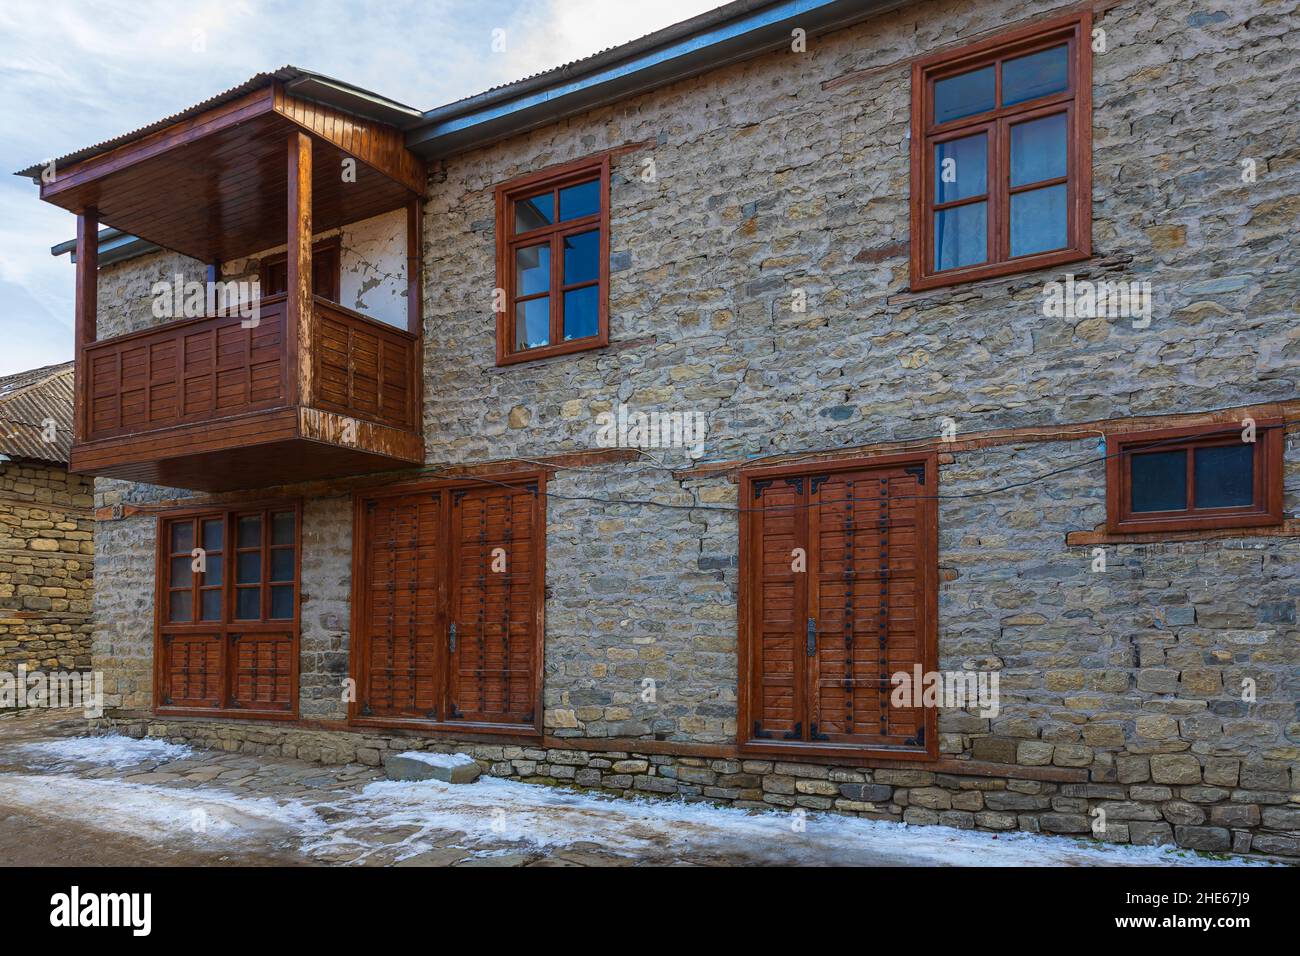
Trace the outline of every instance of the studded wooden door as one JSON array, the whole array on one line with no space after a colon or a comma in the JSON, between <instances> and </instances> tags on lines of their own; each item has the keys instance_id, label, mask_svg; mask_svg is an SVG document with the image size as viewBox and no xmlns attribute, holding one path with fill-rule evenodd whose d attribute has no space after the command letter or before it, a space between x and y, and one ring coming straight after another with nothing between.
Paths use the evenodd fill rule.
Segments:
<instances>
[{"instance_id":1,"label":"studded wooden door","mask_svg":"<svg viewBox=\"0 0 1300 956\"><path fill-rule=\"evenodd\" d=\"M449 718L485 723L526 724L534 723L535 691L534 677L539 593L536 561L538 525L537 485L507 488L498 487L459 489L452 492L451 625L455 630L450 646Z\"/></svg>"},{"instance_id":2,"label":"studded wooden door","mask_svg":"<svg viewBox=\"0 0 1300 956\"><path fill-rule=\"evenodd\" d=\"M361 714L365 716L438 720L442 703L439 651L444 615L441 591L445 492L435 491L404 496L372 499L366 503L363 528L366 577L359 637L362 649Z\"/></svg>"},{"instance_id":3,"label":"studded wooden door","mask_svg":"<svg viewBox=\"0 0 1300 956\"><path fill-rule=\"evenodd\" d=\"M933 669L932 609L935 584L933 470L931 460L911 460L755 478L748 483L751 512L747 523L746 559L749 609L749 740L888 750L927 750L927 715L920 707L892 705L892 675Z\"/></svg>"}]
</instances>

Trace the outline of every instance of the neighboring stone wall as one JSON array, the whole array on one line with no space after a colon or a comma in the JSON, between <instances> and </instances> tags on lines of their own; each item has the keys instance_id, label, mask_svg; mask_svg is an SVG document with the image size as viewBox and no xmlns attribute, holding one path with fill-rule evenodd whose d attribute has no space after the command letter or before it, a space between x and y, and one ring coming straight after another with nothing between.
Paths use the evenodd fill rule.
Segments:
<instances>
[{"instance_id":1,"label":"neighboring stone wall","mask_svg":"<svg viewBox=\"0 0 1300 956\"><path fill-rule=\"evenodd\" d=\"M91 598L93 587L93 498L89 481L56 466L15 461L0 462L0 671L12 671L19 665L45 670L84 670L91 666Z\"/></svg>"}]
</instances>

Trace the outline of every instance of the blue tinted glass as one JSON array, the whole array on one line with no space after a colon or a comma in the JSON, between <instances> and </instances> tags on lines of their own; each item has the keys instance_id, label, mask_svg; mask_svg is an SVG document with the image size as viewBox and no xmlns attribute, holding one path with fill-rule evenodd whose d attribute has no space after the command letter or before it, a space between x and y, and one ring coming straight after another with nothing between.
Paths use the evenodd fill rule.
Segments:
<instances>
[{"instance_id":1,"label":"blue tinted glass","mask_svg":"<svg viewBox=\"0 0 1300 956\"><path fill-rule=\"evenodd\" d=\"M1068 86L1068 50L1065 44L1008 61L1003 64L1002 88L1002 105L1011 105L1066 90Z\"/></svg>"},{"instance_id":2,"label":"blue tinted glass","mask_svg":"<svg viewBox=\"0 0 1300 956\"><path fill-rule=\"evenodd\" d=\"M1133 512L1183 511L1187 506L1186 451L1156 452L1132 455L1130 459L1132 508Z\"/></svg>"},{"instance_id":3,"label":"blue tinted glass","mask_svg":"<svg viewBox=\"0 0 1300 956\"><path fill-rule=\"evenodd\" d=\"M595 336L598 332L598 286L589 286L564 293L564 341Z\"/></svg>"},{"instance_id":4,"label":"blue tinted glass","mask_svg":"<svg viewBox=\"0 0 1300 956\"><path fill-rule=\"evenodd\" d=\"M549 344L549 296L516 303L516 349L527 349Z\"/></svg>"},{"instance_id":5,"label":"blue tinted glass","mask_svg":"<svg viewBox=\"0 0 1300 956\"><path fill-rule=\"evenodd\" d=\"M521 233L550 224L554 222L554 196L551 191L528 199L516 200L515 205L515 233Z\"/></svg>"},{"instance_id":6,"label":"blue tinted glass","mask_svg":"<svg viewBox=\"0 0 1300 956\"><path fill-rule=\"evenodd\" d=\"M261 516L253 515L238 518L237 527L237 547L257 547L261 545Z\"/></svg>"},{"instance_id":7,"label":"blue tinted glass","mask_svg":"<svg viewBox=\"0 0 1300 956\"><path fill-rule=\"evenodd\" d=\"M1067 176L1067 126L1065 113L1059 113L1039 119L1011 126L1011 186L1017 186Z\"/></svg>"},{"instance_id":8,"label":"blue tinted glass","mask_svg":"<svg viewBox=\"0 0 1300 956\"><path fill-rule=\"evenodd\" d=\"M272 544L285 545L294 543L295 515L291 512L279 512L272 515Z\"/></svg>"},{"instance_id":9,"label":"blue tinted glass","mask_svg":"<svg viewBox=\"0 0 1300 956\"><path fill-rule=\"evenodd\" d=\"M599 179L565 188L560 190L560 220L564 221L594 214L599 211Z\"/></svg>"},{"instance_id":10,"label":"blue tinted glass","mask_svg":"<svg viewBox=\"0 0 1300 956\"><path fill-rule=\"evenodd\" d=\"M194 529L191 521L173 523L171 533L171 549L173 553L189 553L193 550L194 534Z\"/></svg>"},{"instance_id":11,"label":"blue tinted glass","mask_svg":"<svg viewBox=\"0 0 1300 956\"><path fill-rule=\"evenodd\" d=\"M936 81L934 85L934 123L938 124L955 119L984 112L993 109L995 105L995 87L994 66L984 68Z\"/></svg>"},{"instance_id":12,"label":"blue tinted glass","mask_svg":"<svg viewBox=\"0 0 1300 956\"><path fill-rule=\"evenodd\" d=\"M269 616L274 619L287 619L293 617L293 586L280 586L271 588L271 612Z\"/></svg>"},{"instance_id":13,"label":"blue tinted glass","mask_svg":"<svg viewBox=\"0 0 1300 956\"><path fill-rule=\"evenodd\" d=\"M1194 503L1196 508L1212 508L1249 506L1254 500L1253 446L1245 443L1204 448L1194 450Z\"/></svg>"},{"instance_id":14,"label":"blue tinted glass","mask_svg":"<svg viewBox=\"0 0 1300 956\"><path fill-rule=\"evenodd\" d=\"M250 588L237 590L236 607L236 618L242 620L255 620L261 618L260 605L260 589Z\"/></svg>"},{"instance_id":15,"label":"blue tinted glass","mask_svg":"<svg viewBox=\"0 0 1300 956\"><path fill-rule=\"evenodd\" d=\"M189 587L192 582L192 558L188 556L182 556L171 559L170 587Z\"/></svg>"},{"instance_id":16,"label":"blue tinted glass","mask_svg":"<svg viewBox=\"0 0 1300 956\"><path fill-rule=\"evenodd\" d=\"M941 204L982 194L987 191L987 134L982 132L976 135L936 144L934 160L935 168L935 202Z\"/></svg>"},{"instance_id":17,"label":"blue tinted glass","mask_svg":"<svg viewBox=\"0 0 1300 956\"><path fill-rule=\"evenodd\" d=\"M236 581L240 584L249 584L261 582L261 552L246 552L238 555Z\"/></svg>"},{"instance_id":18,"label":"blue tinted glass","mask_svg":"<svg viewBox=\"0 0 1300 956\"><path fill-rule=\"evenodd\" d=\"M564 242L564 285L570 285L597 280L599 275L599 231L593 231L565 237Z\"/></svg>"},{"instance_id":19,"label":"blue tinted glass","mask_svg":"<svg viewBox=\"0 0 1300 956\"><path fill-rule=\"evenodd\" d=\"M1011 256L1019 256L1062 248L1067 245L1067 187L1063 184L1055 186L1011 195Z\"/></svg>"},{"instance_id":20,"label":"blue tinted glass","mask_svg":"<svg viewBox=\"0 0 1300 956\"><path fill-rule=\"evenodd\" d=\"M172 621L191 621L193 616L192 591L187 590L170 592L168 619Z\"/></svg>"},{"instance_id":21,"label":"blue tinted glass","mask_svg":"<svg viewBox=\"0 0 1300 956\"><path fill-rule=\"evenodd\" d=\"M286 548L271 550L271 581L292 581L294 577L295 554L293 549Z\"/></svg>"},{"instance_id":22,"label":"blue tinted glass","mask_svg":"<svg viewBox=\"0 0 1300 956\"><path fill-rule=\"evenodd\" d=\"M208 551L220 551L223 546L223 521L219 519L203 522L203 547Z\"/></svg>"},{"instance_id":23,"label":"blue tinted glass","mask_svg":"<svg viewBox=\"0 0 1300 956\"><path fill-rule=\"evenodd\" d=\"M548 291L550 276L550 245L539 245L517 249L515 254L516 262L516 295L525 296Z\"/></svg>"},{"instance_id":24,"label":"blue tinted glass","mask_svg":"<svg viewBox=\"0 0 1300 956\"><path fill-rule=\"evenodd\" d=\"M935 269L939 271L985 262L987 257L987 233L986 202L978 202L935 212Z\"/></svg>"},{"instance_id":25,"label":"blue tinted glass","mask_svg":"<svg viewBox=\"0 0 1300 956\"><path fill-rule=\"evenodd\" d=\"M221 554L213 554L209 553L206 557L206 570L204 574L203 585L221 585L223 582L223 560Z\"/></svg>"},{"instance_id":26,"label":"blue tinted glass","mask_svg":"<svg viewBox=\"0 0 1300 956\"><path fill-rule=\"evenodd\" d=\"M219 621L221 617L221 590L206 590L201 592L201 620L206 621Z\"/></svg>"}]
</instances>

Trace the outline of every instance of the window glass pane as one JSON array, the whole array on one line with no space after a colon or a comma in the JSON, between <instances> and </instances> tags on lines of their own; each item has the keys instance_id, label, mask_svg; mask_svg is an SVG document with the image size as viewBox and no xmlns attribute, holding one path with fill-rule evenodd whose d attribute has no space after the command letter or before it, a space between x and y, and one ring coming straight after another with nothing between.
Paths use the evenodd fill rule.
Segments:
<instances>
[{"instance_id":1,"label":"window glass pane","mask_svg":"<svg viewBox=\"0 0 1300 956\"><path fill-rule=\"evenodd\" d=\"M1187 507L1186 451L1156 452L1131 455L1130 462L1132 512L1181 511Z\"/></svg>"},{"instance_id":2,"label":"window glass pane","mask_svg":"<svg viewBox=\"0 0 1300 956\"><path fill-rule=\"evenodd\" d=\"M206 558L206 569L202 583L205 585L221 585L223 582L223 556L219 554L208 554Z\"/></svg>"},{"instance_id":3,"label":"window glass pane","mask_svg":"<svg viewBox=\"0 0 1300 956\"><path fill-rule=\"evenodd\" d=\"M564 237L564 284L569 285L598 280L599 274L599 240L600 234L598 230Z\"/></svg>"},{"instance_id":4,"label":"window glass pane","mask_svg":"<svg viewBox=\"0 0 1300 956\"><path fill-rule=\"evenodd\" d=\"M547 192L537 196L515 201L515 233L520 233L554 223L554 196L552 192Z\"/></svg>"},{"instance_id":5,"label":"window glass pane","mask_svg":"<svg viewBox=\"0 0 1300 956\"><path fill-rule=\"evenodd\" d=\"M990 66L934 82L934 123L938 124L961 117L977 114L993 109L995 105L995 90L994 67Z\"/></svg>"},{"instance_id":6,"label":"window glass pane","mask_svg":"<svg viewBox=\"0 0 1300 956\"><path fill-rule=\"evenodd\" d=\"M194 531L192 522L186 521L172 524L171 529L171 553L190 553L194 546Z\"/></svg>"},{"instance_id":7,"label":"window glass pane","mask_svg":"<svg viewBox=\"0 0 1300 956\"><path fill-rule=\"evenodd\" d=\"M237 542L239 547L261 547L261 518L259 514L239 517L237 528Z\"/></svg>"},{"instance_id":8,"label":"window glass pane","mask_svg":"<svg viewBox=\"0 0 1300 956\"><path fill-rule=\"evenodd\" d=\"M983 132L976 135L936 144L934 158L935 180L934 194L936 203L945 203L982 194L987 191L987 134Z\"/></svg>"},{"instance_id":9,"label":"window glass pane","mask_svg":"<svg viewBox=\"0 0 1300 956\"><path fill-rule=\"evenodd\" d=\"M221 590L206 590L201 592L201 620L206 621L220 621L222 617L221 608Z\"/></svg>"},{"instance_id":10,"label":"window glass pane","mask_svg":"<svg viewBox=\"0 0 1300 956\"><path fill-rule=\"evenodd\" d=\"M236 607L236 618L242 620L253 620L260 619L260 589L253 588L237 590Z\"/></svg>"},{"instance_id":11,"label":"window glass pane","mask_svg":"<svg viewBox=\"0 0 1300 956\"><path fill-rule=\"evenodd\" d=\"M516 338L515 349L533 348L549 344L549 296L516 303L516 320L515 324Z\"/></svg>"},{"instance_id":12,"label":"window glass pane","mask_svg":"<svg viewBox=\"0 0 1300 956\"><path fill-rule=\"evenodd\" d=\"M1197 508L1245 507L1254 501L1253 444L1241 443L1232 445L1194 449L1194 503Z\"/></svg>"},{"instance_id":13,"label":"window glass pane","mask_svg":"<svg viewBox=\"0 0 1300 956\"><path fill-rule=\"evenodd\" d=\"M171 558L170 573L170 587L187 587L191 585L193 577L192 572L192 558L188 556Z\"/></svg>"},{"instance_id":14,"label":"window glass pane","mask_svg":"<svg viewBox=\"0 0 1300 956\"><path fill-rule=\"evenodd\" d=\"M1005 61L1003 65L1002 85L1003 105L1011 105L1066 90L1068 86L1068 47L1063 44L1033 54Z\"/></svg>"},{"instance_id":15,"label":"window glass pane","mask_svg":"<svg viewBox=\"0 0 1300 956\"><path fill-rule=\"evenodd\" d=\"M525 296L548 291L550 274L550 245L546 244L517 249L515 254L516 264L516 295Z\"/></svg>"},{"instance_id":16,"label":"window glass pane","mask_svg":"<svg viewBox=\"0 0 1300 956\"><path fill-rule=\"evenodd\" d=\"M278 586L271 589L271 609L270 618L284 619L293 617L294 607L293 586Z\"/></svg>"},{"instance_id":17,"label":"window glass pane","mask_svg":"<svg viewBox=\"0 0 1300 956\"><path fill-rule=\"evenodd\" d=\"M1011 163L1010 182L1013 187L1067 176L1067 118L1065 113L1058 113L1039 119L1013 125L1010 130L1011 148Z\"/></svg>"},{"instance_id":18,"label":"window glass pane","mask_svg":"<svg viewBox=\"0 0 1300 956\"><path fill-rule=\"evenodd\" d=\"M293 549L276 549L271 552L271 581L292 581L294 577L295 553Z\"/></svg>"},{"instance_id":19,"label":"window glass pane","mask_svg":"<svg viewBox=\"0 0 1300 956\"><path fill-rule=\"evenodd\" d=\"M223 520L212 520L203 522L203 530L202 534L203 546L209 552L223 550Z\"/></svg>"},{"instance_id":20,"label":"window glass pane","mask_svg":"<svg viewBox=\"0 0 1300 956\"><path fill-rule=\"evenodd\" d=\"M247 552L238 555L236 583L243 584L259 583L261 579L261 552Z\"/></svg>"},{"instance_id":21,"label":"window glass pane","mask_svg":"<svg viewBox=\"0 0 1300 956\"><path fill-rule=\"evenodd\" d=\"M987 259L987 235L986 202L978 202L935 212L935 270L943 270L981 263Z\"/></svg>"},{"instance_id":22,"label":"window glass pane","mask_svg":"<svg viewBox=\"0 0 1300 956\"><path fill-rule=\"evenodd\" d=\"M560 190L560 220L564 221L598 213L600 206L599 179L568 187Z\"/></svg>"},{"instance_id":23,"label":"window glass pane","mask_svg":"<svg viewBox=\"0 0 1300 956\"><path fill-rule=\"evenodd\" d=\"M293 512L277 512L272 517L272 535L271 544L276 545L290 545L295 544L295 516Z\"/></svg>"},{"instance_id":24,"label":"window glass pane","mask_svg":"<svg viewBox=\"0 0 1300 956\"><path fill-rule=\"evenodd\" d=\"M599 286L592 285L564 293L564 340L566 341L598 335L598 322Z\"/></svg>"},{"instance_id":25,"label":"window glass pane","mask_svg":"<svg viewBox=\"0 0 1300 956\"><path fill-rule=\"evenodd\" d=\"M1019 256L1062 248L1067 245L1067 188L1065 183L1052 187L1015 194L1011 198L1011 256Z\"/></svg>"},{"instance_id":26,"label":"window glass pane","mask_svg":"<svg viewBox=\"0 0 1300 956\"><path fill-rule=\"evenodd\" d=\"M178 622L191 621L193 616L192 611L192 592L187 590L171 592L169 598L169 620Z\"/></svg>"}]
</instances>

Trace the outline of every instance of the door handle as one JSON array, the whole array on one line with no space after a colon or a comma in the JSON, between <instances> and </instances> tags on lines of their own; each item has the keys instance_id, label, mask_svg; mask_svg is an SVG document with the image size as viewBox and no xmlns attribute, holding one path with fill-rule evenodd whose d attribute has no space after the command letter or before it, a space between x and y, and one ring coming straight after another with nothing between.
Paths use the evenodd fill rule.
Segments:
<instances>
[{"instance_id":1,"label":"door handle","mask_svg":"<svg viewBox=\"0 0 1300 956\"><path fill-rule=\"evenodd\" d=\"M812 657L816 655L817 633L817 628L815 618L809 617L807 622L806 641L806 653L808 657Z\"/></svg>"},{"instance_id":2,"label":"door handle","mask_svg":"<svg viewBox=\"0 0 1300 956\"><path fill-rule=\"evenodd\" d=\"M449 651L454 654L456 650L457 632L457 627L454 621L450 624L449 637Z\"/></svg>"}]
</instances>

